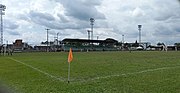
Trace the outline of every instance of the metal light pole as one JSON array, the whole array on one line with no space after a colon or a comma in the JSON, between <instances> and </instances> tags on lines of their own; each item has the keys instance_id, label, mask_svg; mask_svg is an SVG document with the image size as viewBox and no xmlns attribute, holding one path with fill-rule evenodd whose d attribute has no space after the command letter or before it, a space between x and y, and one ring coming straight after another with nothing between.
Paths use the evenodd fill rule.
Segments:
<instances>
[{"instance_id":1,"label":"metal light pole","mask_svg":"<svg viewBox=\"0 0 180 93\"><path fill-rule=\"evenodd\" d=\"M138 25L139 35L139 46L141 43L141 31L142 25Z\"/></svg>"},{"instance_id":2,"label":"metal light pole","mask_svg":"<svg viewBox=\"0 0 180 93\"><path fill-rule=\"evenodd\" d=\"M6 14L2 11L5 11L6 7L5 5L0 4L0 9L1 21L1 45L3 45L3 20L2 16Z\"/></svg>"},{"instance_id":3,"label":"metal light pole","mask_svg":"<svg viewBox=\"0 0 180 93\"><path fill-rule=\"evenodd\" d=\"M49 44L48 39L48 34L49 32L48 31L51 29L44 29L47 30L47 53L48 51L49 53L48 42Z\"/></svg>"},{"instance_id":4,"label":"metal light pole","mask_svg":"<svg viewBox=\"0 0 180 93\"><path fill-rule=\"evenodd\" d=\"M93 30L94 20L95 22L94 18L90 18L90 20L91 24L90 22L91 28L91 38L93 41Z\"/></svg>"}]
</instances>

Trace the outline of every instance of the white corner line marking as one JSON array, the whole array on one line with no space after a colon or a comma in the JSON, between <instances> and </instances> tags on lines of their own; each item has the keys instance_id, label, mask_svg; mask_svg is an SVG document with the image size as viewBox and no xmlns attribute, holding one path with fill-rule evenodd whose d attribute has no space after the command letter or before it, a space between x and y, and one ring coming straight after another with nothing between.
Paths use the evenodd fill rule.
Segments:
<instances>
[{"instance_id":1,"label":"white corner line marking","mask_svg":"<svg viewBox=\"0 0 180 93\"><path fill-rule=\"evenodd\" d=\"M97 77L89 79L78 79L78 81L76 81L76 79L72 80L72 81L76 82L80 81L78 82L86 82L93 81L101 79L105 79L113 77L117 77L131 75L139 74L144 73L157 71L162 70L164 70L176 68L180 68L180 66L175 66L173 67L164 67L152 69L149 69L141 71L129 73L119 74L109 75L107 76ZM12 58L8 58L14 61L22 64L35 70L45 75L55 79L63 82L67 80L66 79L60 78L57 77L50 74L39 69L25 63L15 59Z\"/></svg>"},{"instance_id":2,"label":"white corner line marking","mask_svg":"<svg viewBox=\"0 0 180 93\"><path fill-rule=\"evenodd\" d=\"M102 79L110 78L113 77L117 77L131 75L139 74L143 73L156 71L163 70L176 68L180 68L180 66L175 66L173 67L164 67L152 69L149 69L137 72L128 73L120 74L112 75L100 77L96 77L91 79L85 80L84 80L81 82L92 81Z\"/></svg>"},{"instance_id":3,"label":"white corner line marking","mask_svg":"<svg viewBox=\"0 0 180 93\"><path fill-rule=\"evenodd\" d=\"M64 83L65 79L61 78L59 78L48 73L39 69L32 66L21 61L17 60L13 58L8 58L14 61L24 65L37 71L43 74L52 78L56 80L63 81Z\"/></svg>"}]
</instances>

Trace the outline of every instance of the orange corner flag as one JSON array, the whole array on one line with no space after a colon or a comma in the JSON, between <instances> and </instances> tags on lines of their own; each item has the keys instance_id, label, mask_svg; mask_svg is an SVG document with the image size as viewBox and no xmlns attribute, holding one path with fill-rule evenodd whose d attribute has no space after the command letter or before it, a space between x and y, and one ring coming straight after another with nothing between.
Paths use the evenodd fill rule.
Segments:
<instances>
[{"instance_id":1,"label":"orange corner flag","mask_svg":"<svg viewBox=\"0 0 180 93\"><path fill-rule=\"evenodd\" d=\"M68 57L68 62L70 63L73 59L72 49L70 48L69 54Z\"/></svg>"}]
</instances>

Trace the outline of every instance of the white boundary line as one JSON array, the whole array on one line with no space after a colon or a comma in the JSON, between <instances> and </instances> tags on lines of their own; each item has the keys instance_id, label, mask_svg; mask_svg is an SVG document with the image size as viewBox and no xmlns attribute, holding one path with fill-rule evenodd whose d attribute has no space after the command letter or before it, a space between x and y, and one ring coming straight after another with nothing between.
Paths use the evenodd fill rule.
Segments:
<instances>
[{"instance_id":1,"label":"white boundary line","mask_svg":"<svg viewBox=\"0 0 180 93\"><path fill-rule=\"evenodd\" d=\"M90 79L71 79L72 82L86 82L93 81L101 79L105 79L113 77L117 77L131 75L139 74L144 73L157 71L171 69L176 68L180 68L180 66L175 66L173 67L164 67L152 69L143 70L143 71L129 73L119 74L105 76L101 77L97 77ZM8 58L14 61L22 64L35 70L45 75L55 79L56 80L62 81L63 82L68 80L61 78L59 78L48 73L41 70L30 65L24 63L15 59L12 58Z\"/></svg>"},{"instance_id":2,"label":"white boundary line","mask_svg":"<svg viewBox=\"0 0 180 93\"><path fill-rule=\"evenodd\" d=\"M63 82L66 81L65 79L61 78L59 78L50 74L39 69L32 66L21 61L17 60L13 58L8 58L14 61L24 65L37 71L43 74L52 78L56 80L63 81Z\"/></svg>"},{"instance_id":3,"label":"white boundary line","mask_svg":"<svg viewBox=\"0 0 180 93\"><path fill-rule=\"evenodd\" d=\"M180 68L180 66L176 66L172 67L164 67L153 69L149 69L137 72L127 73L123 74L109 75L110 76L97 77L90 79L84 80L86 79L83 79L79 82L84 82L93 81L101 79L105 79L113 77L118 77L123 76L132 75L144 73L157 71L162 70L164 70L176 68Z\"/></svg>"}]
</instances>

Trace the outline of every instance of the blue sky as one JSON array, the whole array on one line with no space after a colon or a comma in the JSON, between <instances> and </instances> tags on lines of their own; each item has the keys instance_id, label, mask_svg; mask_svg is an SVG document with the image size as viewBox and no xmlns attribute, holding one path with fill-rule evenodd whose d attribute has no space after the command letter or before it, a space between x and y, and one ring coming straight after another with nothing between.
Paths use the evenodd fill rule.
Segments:
<instances>
[{"instance_id":1,"label":"blue sky","mask_svg":"<svg viewBox=\"0 0 180 93\"><path fill-rule=\"evenodd\" d=\"M94 27L94 38L99 37L99 39L113 38L121 42L123 33L125 37L125 42L135 42L138 38L138 30L137 25L142 23L142 42L150 42L154 45L159 42L163 42L166 44L171 45L176 42L180 42L180 3L176 0L1 0L0 3L7 6L6 12L5 10L6 15L2 17L4 18L4 39L10 43L14 42L15 39L23 39L24 42L35 45L41 42L46 40L46 33L45 28L50 28L50 35L49 40L53 41L55 36L59 31L59 39L61 40L65 38L78 38L87 39L87 30L90 29L90 25L89 18L92 17L95 19Z\"/></svg>"}]
</instances>

